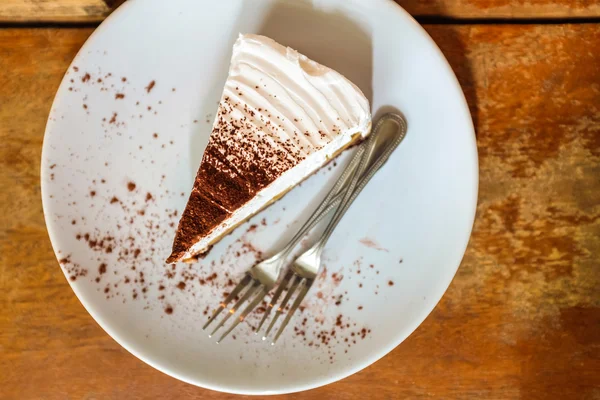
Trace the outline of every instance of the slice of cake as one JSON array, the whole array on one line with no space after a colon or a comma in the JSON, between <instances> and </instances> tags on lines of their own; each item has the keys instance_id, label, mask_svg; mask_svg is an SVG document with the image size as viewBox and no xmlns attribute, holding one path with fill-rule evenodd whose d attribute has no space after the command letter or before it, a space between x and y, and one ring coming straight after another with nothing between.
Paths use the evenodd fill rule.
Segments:
<instances>
[{"instance_id":1,"label":"slice of cake","mask_svg":"<svg viewBox=\"0 0 600 400\"><path fill-rule=\"evenodd\" d=\"M368 101L360 90L342 75L264 36L252 35L240 35L234 46L229 73L210 137L197 174L191 194L178 226L168 263L192 260L206 252L225 235L280 197L350 145L361 140L370 133L371 119Z\"/></svg>"}]
</instances>

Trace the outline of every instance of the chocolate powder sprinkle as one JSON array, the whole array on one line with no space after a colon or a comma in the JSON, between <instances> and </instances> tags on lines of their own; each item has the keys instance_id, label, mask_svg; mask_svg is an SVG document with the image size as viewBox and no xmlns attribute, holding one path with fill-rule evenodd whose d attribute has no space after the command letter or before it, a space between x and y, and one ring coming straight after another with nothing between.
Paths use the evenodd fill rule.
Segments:
<instances>
[{"instance_id":1,"label":"chocolate powder sprinkle","mask_svg":"<svg viewBox=\"0 0 600 400\"><path fill-rule=\"evenodd\" d=\"M156 83L155 80L152 80L145 88L148 94L149 93L150 93L153 88L154 88Z\"/></svg>"},{"instance_id":2,"label":"chocolate powder sprinkle","mask_svg":"<svg viewBox=\"0 0 600 400\"><path fill-rule=\"evenodd\" d=\"M226 97L219 105L214 128L197 174L193 189L179 224L173 247L173 252L166 262L170 263L179 260L197 239L204 236L232 214L229 210L235 210L253 198L256 193L273 182L282 174L304 160L301 150L291 143L279 142L283 150L273 147L269 140L257 142L256 137L262 137L263 133L255 132L258 128L246 121L246 117L235 119L230 115L234 107L230 98Z\"/></svg>"}]
</instances>

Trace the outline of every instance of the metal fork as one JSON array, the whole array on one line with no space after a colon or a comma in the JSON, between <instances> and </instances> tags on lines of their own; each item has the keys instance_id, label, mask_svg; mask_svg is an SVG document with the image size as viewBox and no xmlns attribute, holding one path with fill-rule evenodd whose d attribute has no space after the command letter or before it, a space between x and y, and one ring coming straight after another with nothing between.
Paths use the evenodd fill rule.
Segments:
<instances>
[{"instance_id":1,"label":"metal fork","mask_svg":"<svg viewBox=\"0 0 600 400\"><path fill-rule=\"evenodd\" d=\"M360 145L355 155L334 185L324 200L289 242L281 251L269 258L255 265L248 271L240 282L224 300L218 306L203 327L204 331L228 305L233 300L237 297L246 289L243 296L229 309L227 314L208 336L211 337L226 323L231 316L235 314L246 301L254 294L253 300L249 303L229 329L222 334L217 343L221 341L252 311L275 285L280 275L281 270L285 265L285 261L293 249L310 229L314 227L319 221L341 201L341 197L338 192L350 179L354 170L358 165L363 154L366 141Z\"/></svg>"},{"instance_id":2,"label":"metal fork","mask_svg":"<svg viewBox=\"0 0 600 400\"><path fill-rule=\"evenodd\" d=\"M273 346L285 329L293 315L300 305L318 275L321 264L321 256L327 242L333 232L347 210L369 181L387 160L391 154L404 138L406 133L406 121L399 115L390 113L381 118L377 134L370 137L367 144L366 152L359 165L354 171L354 175L347 187L343 189L341 202L322 235L313 245L296 259L275 292L267 310L272 310L283 290L287 287L287 292L268 328L263 338L264 341L273 328L278 319L285 310L290 299L297 293L296 297L284 320L271 343ZM383 124L389 121L393 121L396 128L384 131ZM264 314L262 323L268 317L268 313Z\"/></svg>"},{"instance_id":3,"label":"metal fork","mask_svg":"<svg viewBox=\"0 0 600 400\"><path fill-rule=\"evenodd\" d=\"M378 134L385 121L389 119L399 119L405 125L403 118L392 114L386 114L378 121L368 139L359 146L354 156L323 201L285 247L272 257L257 264L249 270L241 281L217 308L202 328L206 329L227 306L234 299L239 296L246 289L244 293L230 309L227 314L215 328L209 336L213 335L227 322L229 318L237 312L246 301L252 299L235 321L221 336L217 343L223 340L248 314L254 310L266 295L275 285L290 253L307 232L314 227L317 223L343 200L344 188L353 181L357 170L364 161L369 145ZM271 301L256 331L258 333L269 314L272 307L277 301L282 292L278 291Z\"/></svg>"}]
</instances>

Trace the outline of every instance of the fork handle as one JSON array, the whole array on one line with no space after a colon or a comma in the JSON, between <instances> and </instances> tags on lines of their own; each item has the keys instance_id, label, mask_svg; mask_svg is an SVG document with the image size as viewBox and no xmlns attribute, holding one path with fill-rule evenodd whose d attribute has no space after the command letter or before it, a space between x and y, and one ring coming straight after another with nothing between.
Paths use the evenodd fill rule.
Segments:
<instances>
[{"instance_id":1,"label":"fork handle","mask_svg":"<svg viewBox=\"0 0 600 400\"><path fill-rule=\"evenodd\" d=\"M389 154L402 140L406 132L406 121L400 116L393 113L389 113L382 116L375 125L369 138L359 145L358 149L349 164L345 169L325 198L304 224L279 254L284 257L288 255L309 230L310 230L317 224L343 200L344 194L349 192L353 192L353 196L350 201L350 204L356 198L362 189L380 167L382 166L389 155L379 162L369 163L373 155L373 144L376 144L376 139L385 122L391 119L395 120L398 124L401 132L398 143L389 150ZM349 191L353 178L360 177L358 181L354 186L360 187L360 190ZM363 167L362 171L356 174L355 173L362 163Z\"/></svg>"},{"instance_id":2,"label":"fork handle","mask_svg":"<svg viewBox=\"0 0 600 400\"><path fill-rule=\"evenodd\" d=\"M304 236L311 229L338 204L341 190L350 182L353 177L356 169L360 164L365 152L366 141L359 145L357 150L350 162L329 192L325 198L315 210L309 218L297 232L280 253L282 256L286 257Z\"/></svg>"},{"instance_id":3,"label":"fork handle","mask_svg":"<svg viewBox=\"0 0 600 400\"><path fill-rule=\"evenodd\" d=\"M392 153L402 141L406 134L407 128L406 121L400 115L393 113L389 113L381 117L376 126L373 133L367 141L365 148L365 154L360 163L353 171L353 176L350 182L339 194L341 198L340 204L331 220L327 226L321 237L312 247L315 251L322 252L328 240L336 227L349 207L375 174L388 159ZM385 123L390 120L394 121L398 125L392 140L379 144L378 139L382 136L378 134ZM377 154L376 150L379 146L383 147Z\"/></svg>"}]
</instances>

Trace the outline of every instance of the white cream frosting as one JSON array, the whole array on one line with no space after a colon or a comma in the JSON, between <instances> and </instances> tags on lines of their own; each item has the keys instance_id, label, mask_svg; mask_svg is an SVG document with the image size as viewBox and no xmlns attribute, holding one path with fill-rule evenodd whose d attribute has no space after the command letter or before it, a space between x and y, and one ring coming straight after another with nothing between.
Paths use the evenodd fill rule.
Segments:
<instances>
[{"instance_id":1,"label":"white cream frosting","mask_svg":"<svg viewBox=\"0 0 600 400\"><path fill-rule=\"evenodd\" d=\"M226 210L232 213L225 221L195 243L182 258L185 259L204 252L224 235L262 209L274 199L299 183L322 166L332 157L349 145L357 135L366 136L371 132L371 118L368 101L358 87L339 73L312 60L292 49L283 46L264 36L248 34L240 35L234 46L228 78L225 84L220 106L228 109L227 114L219 113L215 121L212 135L219 134L219 118L229 123L242 120L247 124L251 124L254 129L242 129L238 132L240 141L263 143L267 142L275 149L284 149L287 158L294 166L286 169L277 179L257 193L251 200L236 210ZM234 166L236 160L232 158L230 165Z\"/></svg>"}]
</instances>

